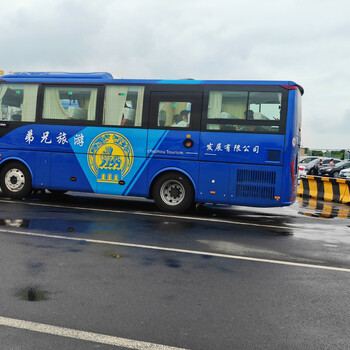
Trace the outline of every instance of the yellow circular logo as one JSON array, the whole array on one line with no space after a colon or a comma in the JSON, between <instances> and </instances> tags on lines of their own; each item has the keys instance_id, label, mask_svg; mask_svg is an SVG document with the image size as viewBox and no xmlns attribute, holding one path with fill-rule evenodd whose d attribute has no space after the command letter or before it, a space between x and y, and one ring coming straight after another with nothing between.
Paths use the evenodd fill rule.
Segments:
<instances>
[{"instance_id":1,"label":"yellow circular logo","mask_svg":"<svg viewBox=\"0 0 350 350\"><path fill-rule=\"evenodd\" d=\"M121 134L112 131L108 131L100 134L94 138L89 147L87 156L88 164L91 170L97 177L97 182L102 182L115 183L121 180L130 170L132 166L134 156L133 149L130 142Z\"/></svg>"}]
</instances>

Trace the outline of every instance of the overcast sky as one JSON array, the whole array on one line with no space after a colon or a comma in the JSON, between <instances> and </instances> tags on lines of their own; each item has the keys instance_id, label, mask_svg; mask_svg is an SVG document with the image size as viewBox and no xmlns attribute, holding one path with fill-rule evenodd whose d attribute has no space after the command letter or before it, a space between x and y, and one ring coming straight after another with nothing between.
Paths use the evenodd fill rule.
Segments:
<instances>
[{"instance_id":1,"label":"overcast sky","mask_svg":"<svg viewBox=\"0 0 350 350\"><path fill-rule=\"evenodd\" d=\"M319 148L350 148L350 2L346 0L296 0L290 1L272 0L71 0L14 0L1 2L0 39L0 71L107 71L124 78L178 78L248 80L293 80L304 87L303 106L302 142L304 147Z\"/></svg>"}]
</instances>

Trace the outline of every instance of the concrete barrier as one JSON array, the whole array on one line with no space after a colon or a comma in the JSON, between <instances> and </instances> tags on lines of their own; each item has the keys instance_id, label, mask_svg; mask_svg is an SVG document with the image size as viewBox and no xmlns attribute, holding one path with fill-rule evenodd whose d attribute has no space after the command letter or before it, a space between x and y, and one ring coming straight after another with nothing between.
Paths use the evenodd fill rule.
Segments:
<instances>
[{"instance_id":1,"label":"concrete barrier","mask_svg":"<svg viewBox=\"0 0 350 350\"><path fill-rule=\"evenodd\" d=\"M350 180L330 178L326 177L314 176L308 176L306 177L301 177L301 181L297 192L299 196L306 197L310 197L323 200L330 201L347 204L350 204Z\"/></svg>"}]
</instances>

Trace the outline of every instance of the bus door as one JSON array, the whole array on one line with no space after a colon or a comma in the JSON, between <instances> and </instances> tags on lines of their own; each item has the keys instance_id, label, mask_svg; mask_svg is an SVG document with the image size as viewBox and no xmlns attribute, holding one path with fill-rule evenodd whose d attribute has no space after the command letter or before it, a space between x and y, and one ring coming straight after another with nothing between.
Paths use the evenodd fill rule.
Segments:
<instances>
[{"instance_id":1,"label":"bus door","mask_svg":"<svg viewBox=\"0 0 350 350\"><path fill-rule=\"evenodd\" d=\"M147 157L157 158L193 160L198 159L199 151L199 130L201 113L202 97L202 93L198 92L151 92L150 120L147 151Z\"/></svg>"}]
</instances>

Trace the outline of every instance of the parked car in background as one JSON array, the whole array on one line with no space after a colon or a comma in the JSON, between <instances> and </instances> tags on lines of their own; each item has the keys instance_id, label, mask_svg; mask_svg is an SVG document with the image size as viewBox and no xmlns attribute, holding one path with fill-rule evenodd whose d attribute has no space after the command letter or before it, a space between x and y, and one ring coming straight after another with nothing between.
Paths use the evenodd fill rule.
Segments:
<instances>
[{"instance_id":1,"label":"parked car in background","mask_svg":"<svg viewBox=\"0 0 350 350\"><path fill-rule=\"evenodd\" d=\"M300 176L313 175L318 175L320 174L320 170L323 168L329 167L331 160L333 160L334 164L341 162L341 160L337 158L318 157L314 157L314 159L312 159L308 162L306 164L302 163L299 163L299 178Z\"/></svg>"},{"instance_id":2,"label":"parked car in background","mask_svg":"<svg viewBox=\"0 0 350 350\"><path fill-rule=\"evenodd\" d=\"M350 168L346 168L342 170L341 170L339 174L339 178L341 178L350 179Z\"/></svg>"},{"instance_id":3,"label":"parked car in background","mask_svg":"<svg viewBox=\"0 0 350 350\"><path fill-rule=\"evenodd\" d=\"M338 163L333 166L323 167L325 168L320 168L320 174L321 176L334 177L336 178L339 177L340 171L347 168L350 168L350 160L344 160Z\"/></svg>"},{"instance_id":4,"label":"parked car in background","mask_svg":"<svg viewBox=\"0 0 350 350\"><path fill-rule=\"evenodd\" d=\"M298 165L299 171L299 179L301 175L302 176L306 176L308 173L309 169L310 169L315 166L314 165L319 163L319 159L323 158L321 157L309 156L311 157L306 157L302 159L301 160Z\"/></svg>"},{"instance_id":5,"label":"parked car in background","mask_svg":"<svg viewBox=\"0 0 350 350\"><path fill-rule=\"evenodd\" d=\"M324 161L328 161L328 158L324 157L320 157L315 160L310 162L308 165L306 169L306 175L319 175L319 170L322 165ZM330 162L330 159L329 160Z\"/></svg>"},{"instance_id":6,"label":"parked car in background","mask_svg":"<svg viewBox=\"0 0 350 350\"><path fill-rule=\"evenodd\" d=\"M335 165L342 161L341 159L337 158L326 158L328 159L323 159L321 165L319 165L319 170L323 168L328 167L330 166L330 162L333 160L334 165Z\"/></svg>"},{"instance_id":7,"label":"parked car in background","mask_svg":"<svg viewBox=\"0 0 350 350\"><path fill-rule=\"evenodd\" d=\"M316 156L304 156L306 157L301 157L299 163L297 164L301 165L305 165L314 160L320 157Z\"/></svg>"},{"instance_id":8,"label":"parked car in background","mask_svg":"<svg viewBox=\"0 0 350 350\"><path fill-rule=\"evenodd\" d=\"M307 163L299 163L299 178L300 176L313 175L318 175L318 166L322 163L320 162L329 158L323 157L309 157L307 158L312 158L314 159L310 159Z\"/></svg>"}]
</instances>

